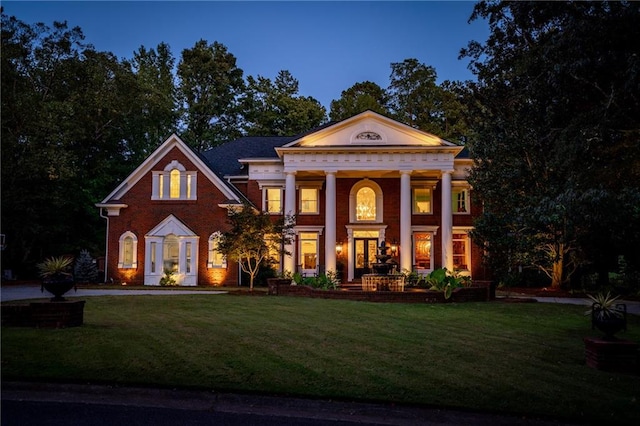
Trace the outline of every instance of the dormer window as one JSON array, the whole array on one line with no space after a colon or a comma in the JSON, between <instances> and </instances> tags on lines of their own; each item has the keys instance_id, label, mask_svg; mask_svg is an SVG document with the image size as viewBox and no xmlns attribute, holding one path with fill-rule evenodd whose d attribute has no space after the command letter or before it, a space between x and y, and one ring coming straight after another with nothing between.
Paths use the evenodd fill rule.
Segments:
<instances>
[{"instance_id":1,"label":"dormer window","mask_svg":"<svg viewBox=\"0 0 640 426\"><path fill-rule=\"evenodd\" d=\"M196 190L196 184L197 172L193 171L187 171L185 167L176 160L174 160L165 166L164 171L152 171L152 200L193 200L197 199Z\"/></svg>"}]
</instances>

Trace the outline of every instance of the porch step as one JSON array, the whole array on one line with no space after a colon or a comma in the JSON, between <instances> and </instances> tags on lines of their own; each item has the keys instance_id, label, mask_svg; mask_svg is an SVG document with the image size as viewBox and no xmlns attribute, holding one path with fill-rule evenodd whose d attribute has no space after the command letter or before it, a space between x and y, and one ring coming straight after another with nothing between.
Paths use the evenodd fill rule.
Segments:
<instances>
[{"instance_id":1,"label":"porch step","mask_svg":"<svg viewBox=\"0 0 640 426\"><path fill-rule=\"evenodd\" d=\"M360 280L354 280L354 281L346 283L342 283L339 287L343 290L362 290L362 285Z\"/></svg>"}]
</instances>

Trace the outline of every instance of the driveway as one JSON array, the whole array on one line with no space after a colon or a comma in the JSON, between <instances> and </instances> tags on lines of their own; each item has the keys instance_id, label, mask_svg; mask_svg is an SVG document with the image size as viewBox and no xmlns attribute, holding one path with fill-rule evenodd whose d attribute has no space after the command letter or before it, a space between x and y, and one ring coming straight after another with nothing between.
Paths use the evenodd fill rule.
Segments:
<instances>
[{"instance_id":1,"label":"driveway","mask_svg":"<svg viewBox=\"0 0 640 426\"><path fill-rule=\"evenodd\" d=\"M89 289L79 288L77 292L73 290L65 294L65 298L100 296L110 296L125 295L129 296L138 295L173 295L196 294L224 294L228 292L224 291L182 290L157 290L147 289L141 290ZM40 285L18 285L14 286L5 286L1 288L1 293L0 302L33 299L51 298L53 295L46 291L42 292Z\"/></svg>"}]
</instances>

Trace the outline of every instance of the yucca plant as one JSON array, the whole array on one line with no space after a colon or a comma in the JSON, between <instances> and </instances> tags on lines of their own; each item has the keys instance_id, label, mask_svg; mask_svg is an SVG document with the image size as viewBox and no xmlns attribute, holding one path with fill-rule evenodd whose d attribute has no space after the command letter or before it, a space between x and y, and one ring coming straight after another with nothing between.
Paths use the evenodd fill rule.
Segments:
<instances>
[{"instance_id":1,"label":"yucca plant","mask_svg":"<svg viewBox=\"0 0 640 426\"><path fill-rule=\"evenodd\" d=\"M621 330L626 330L626 305L619 303L619 296L612 296L610 292L605 293L607 294L599 293L595 296L587 295L593 302L591 308L585 312L585 315L590 315L592 320L592 328L597 328L605 333L605 339L614 339L614 334Z\"/></svg>"},{"instance_id":2,"label":"yucca plant","mask_svg":"<svg viewBox=\"0 0 640 426\"><path fill-rule=\"evenodd\" d=\"M73 263L73 258L66 256L60 256L58 257L50 257L37 265L42 281L42 291L46 290L55 296L50 300L58 302L66 300L62 296L75 286L73 276L69 271Z\"/></svg>"},{"instance_id":3,"label":"yucca plant","mask_svg":"<svg viewBox=\"0 0 640 426\"><path fill-rule=\"evenodd\" d=\"M607 294L599 293L595 296L591 295L586 295L593 301L591 309L585 311L585 316L593 315L598 319L606 319L614 317L622 317L623 311L617 308L617 302L620 296L612 296L610 292L605 293Z\"/></svg>"},{"instance_id":4,"label":"yucca plant","mask_svg":"<svg viewBox=\"0 0 640 426\"><path fill-rule=\"evenodd\" d=\"M60 256L58 257L51 257L38 264L37 266L41 278L46 279L58 277L66 277L72 275L68 272L73 262L73 258L66 256Z\"/></svg>"}]
</instances>

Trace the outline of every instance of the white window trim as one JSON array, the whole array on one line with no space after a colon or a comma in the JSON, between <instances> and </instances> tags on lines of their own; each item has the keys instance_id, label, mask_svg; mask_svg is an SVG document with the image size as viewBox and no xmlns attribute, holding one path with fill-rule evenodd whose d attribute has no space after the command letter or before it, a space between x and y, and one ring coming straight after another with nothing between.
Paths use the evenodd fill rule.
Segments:
<instances>
[{"instance_id":1,"label":"white window trim","mask_svg":"<svg viewBox=\"0 0 640 426\"><path fill-rule=\"evenodd\" d=\"M137 269L137 250L138 240L135 234L131 231L127 231L121 235L119 240L119 244L118 269ZM132 264L124 264L125 256L125 246L124 242L126 237L131 237L133 241L132 248Z\"/></svg>"},{"instance_id":2,"label":"white window trim","mask_svg":"<svg viewBox=\"0 0 640 426\"><path fill-rule=\"evenodd\" d=\"M437 181L413 181L411 187L411 202L412 214L417 215L433 215L434 205L434 191ZM429 190L430 194L430 208L428 212L416 212L414 208L415 206L415 189L425 189L425 188Z\"/></svg>"},{"instance_id":3,"label":"white window trim","mask_svg":"<svg viewBox=\"0 0 640 426\"><path fill-rule=\"evenodd\" d=\"M352 187L349 196L349 217L350 223L366 224L369 223L383 223L384 216L383 208L384 204L383 199L383 193L381 187L374 181L365 178L362 180L355 183ZM376 198L376 218L373 220L357 220L356 208L357 208L357 192L364 187L369 187L374 191Z\"/></svg>"},{"instance_id":4,"label":"white window trim","mask_svg":"<svg viewBox=\"0 0 640 426\"><path fill-rule=\"evenodd\" d=\"M300 215L318 215L320 211L320 193L319 188L313 187L301 186L299 189L299 202L298 211ZM316 197L316 211L310 211L304 212L302 208L303 204L302 193L303 188L305 190L311 190L315 191Z\"/></svg>"},{"instance_id":5,"label":"white window trim","mask_svg":"<svg viewBox=\"0 0 640 426\"><path fill-rule=\"evenodd\" d=\"M471 215L471 210L470 185L466 182L452 182L451 200L450 200L452 207L452 214L457 215ZM456 193L456 189L459 190L461 189L466 191L466 200L465 200L467 211L463 212L457 212L453 207L453 202L454 202L453 198L455 193Z\"/></svg>"},{"instance_id":6,"label":"white window trim","mask_svg":"<svg viewBox=\"0 0 640 426\"><path fill-rule=\"evenodd\" d=\"M219 264L215 264L214 260L216 256L214 254L218 252L217 245L217 240L219 237L219 232L213 232L209 238L208 243L208 249L207 268L214 268L227 269L227 262L226 257L222 256L222 262Z\"/></svg>"},{"instance_id":7,"label":"white window trim","mask_svg":"<svg viewBox=\"0 0 640 426\"><path fill-rule=\"evenodd\" d=\"M268 186L264 186L262 189L262 211L274 215L282 215L284 210L284 189L281 187ZM274 190L272 189L279 190L280 194L280 210L277 212L269 212L267 208L267 198L268 190Z\"/></svg>"},{"instance_id":8,"label":"white window trim","mask_svg":"<svg viewBox=\"0 0 640 426\"><path fill-rule=\"evenodd\" d=\"M452 234L462 234L460 233L466 234L467 238L466 237L465 256L465 261L468 269L460 270L456 271L462 275L471 275L471 254L472 244L471 237L469 233L474 227L452 227Z\"/></svg>"},{"instance_id":9,"label":"white window trim","mask_svg":"<svg viewBox=\"0 0 640 426\"><path fill-rule=\"evenodd\" d=\"M187 171L183 165L176 160L173 160L166 165L162 171L152 171L152 193L151 200L172 201L197 200L197 171ZM170 175L173 170L178 170L180 173L180 196L177 198L170 198ZM162 188L162 194L160 192Z\"/></svg>"}]
</instances>

